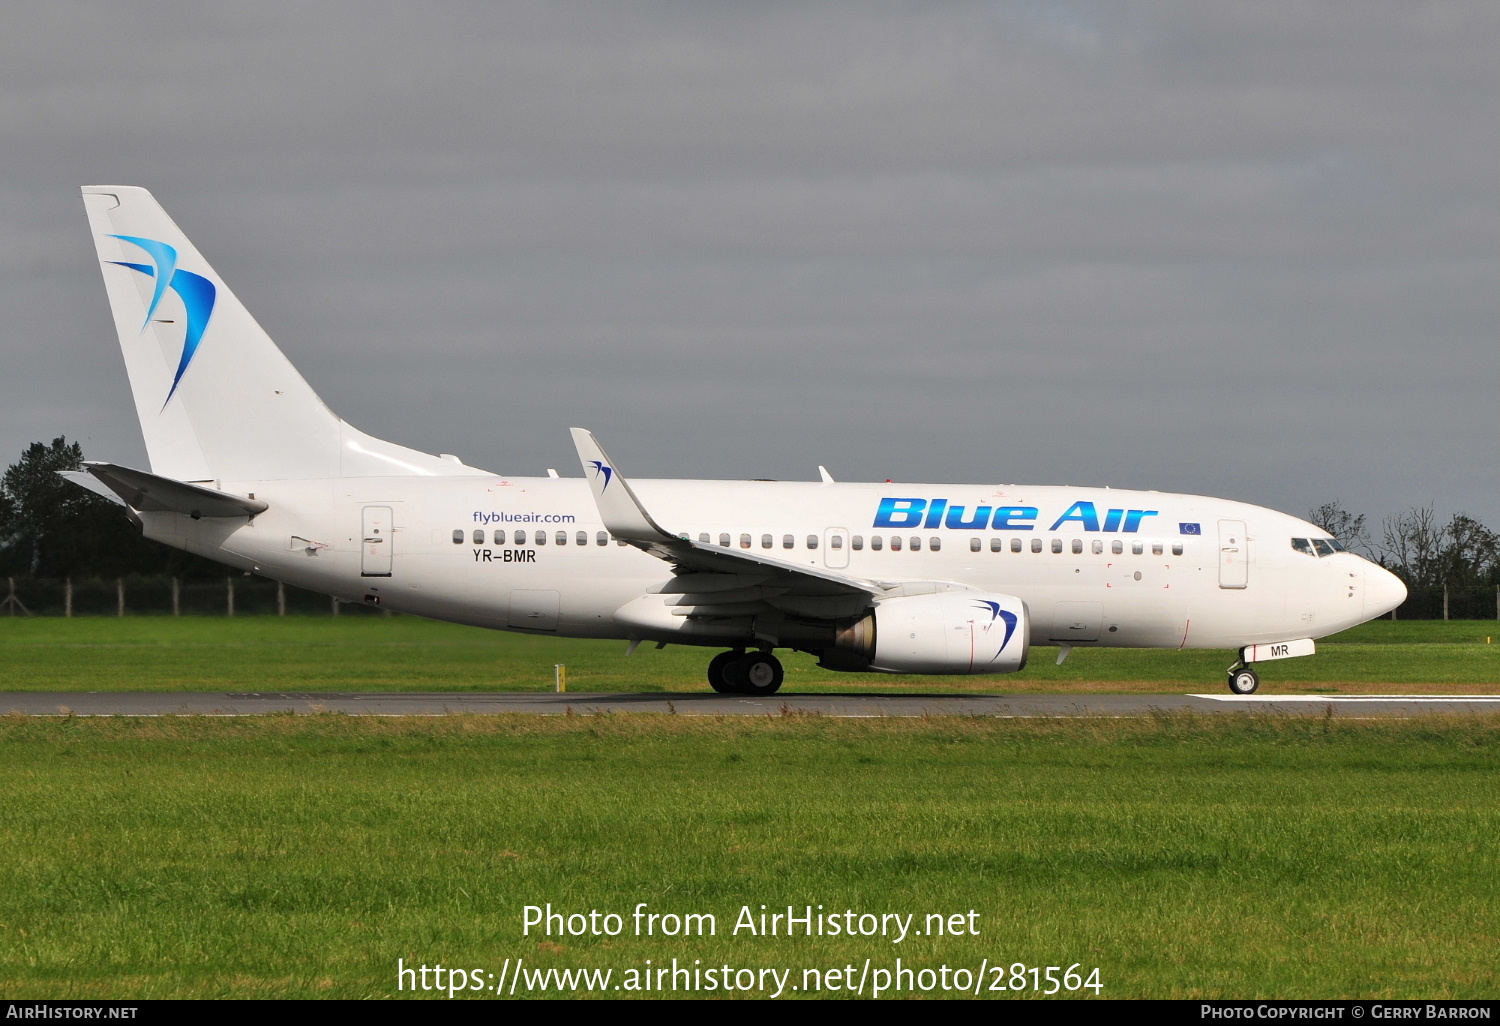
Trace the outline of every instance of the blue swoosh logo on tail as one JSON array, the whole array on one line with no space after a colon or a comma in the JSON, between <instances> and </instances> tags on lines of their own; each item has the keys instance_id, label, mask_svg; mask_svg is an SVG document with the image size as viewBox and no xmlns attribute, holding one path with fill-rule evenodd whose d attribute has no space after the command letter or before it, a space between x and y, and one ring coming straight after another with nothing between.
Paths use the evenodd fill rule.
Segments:
<instances>
[{"instance_id":1,"label":"blue swoosh logo on tail","mask_svg":"<svg viewBox=\"0 0 1500 1026\"><path fill-rule=\"evenodd\" d=\"M148 327L168 287L179 296L183 303L186 315L186 326L182 351L164 407L170 401L199 347L215 306L217 289L213 282L202 276L176 267L177 253L176 248L156 240L122 235L111 236L141 248L152 258L155 266L124 261L109 262L138 271L156 280L142 332Z\"/></svg>"}]
</instances>

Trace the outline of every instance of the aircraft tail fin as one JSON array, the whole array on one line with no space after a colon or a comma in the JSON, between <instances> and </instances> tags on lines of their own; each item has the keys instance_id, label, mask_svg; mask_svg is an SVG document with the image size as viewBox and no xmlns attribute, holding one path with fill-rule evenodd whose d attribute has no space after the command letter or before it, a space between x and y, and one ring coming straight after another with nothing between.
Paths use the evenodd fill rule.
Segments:
<instances>
[{"instance_id":1,"label":"aircraft tail fin","mask_svg":"<svg viewBox=\"0 0 1500 1026\"><path fill-rule=\"evenodd\" d=\"M128 186L88 186L82 191L153 472L178 481L265 480L377 476L444 476L484 474L479 470L367 436L344 422L327 407L147 190Z\"/></svg>"}]
</instances>

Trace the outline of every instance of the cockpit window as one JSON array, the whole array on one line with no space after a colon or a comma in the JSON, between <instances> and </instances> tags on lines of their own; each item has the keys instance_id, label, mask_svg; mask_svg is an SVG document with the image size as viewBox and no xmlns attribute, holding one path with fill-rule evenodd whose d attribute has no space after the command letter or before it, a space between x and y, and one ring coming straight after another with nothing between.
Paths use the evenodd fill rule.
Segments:
<instances>
[{"instance_id":1,"label":"cockpit window","mask_svg":"<svg viewBox=\"0 0 1500 1026\"><path fill-rule=\"evenodd\" d=\"M1337 552L1348 552L1347 548L1335 538L1321 539L1292 538L1291 545L1294 551L1317 558L1329 556Z\"/></svg>"}]
</instances>

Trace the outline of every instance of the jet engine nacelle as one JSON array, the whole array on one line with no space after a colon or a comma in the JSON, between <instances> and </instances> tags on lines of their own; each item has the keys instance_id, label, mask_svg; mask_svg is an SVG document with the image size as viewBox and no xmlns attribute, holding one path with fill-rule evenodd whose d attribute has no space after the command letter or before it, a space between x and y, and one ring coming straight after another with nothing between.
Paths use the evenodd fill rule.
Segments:
<instances>
[{"instance_id":1,"label":"jet engine nacelle","mask_svg":"<svg viewBox=\"0 0 1500 1026\"><path fill-rule=\"evenodd\" d=\"M865 669L897 673L944 674L981 674L1017 672L1025 667L1029 653L1029 617L1023 600L1010 595L974 592L950 592L888 599L877 602L874 612L839 633L835 658L823 660L831 668L854 669L849 657L864 658Z\"/></svg>"}]
</instances>

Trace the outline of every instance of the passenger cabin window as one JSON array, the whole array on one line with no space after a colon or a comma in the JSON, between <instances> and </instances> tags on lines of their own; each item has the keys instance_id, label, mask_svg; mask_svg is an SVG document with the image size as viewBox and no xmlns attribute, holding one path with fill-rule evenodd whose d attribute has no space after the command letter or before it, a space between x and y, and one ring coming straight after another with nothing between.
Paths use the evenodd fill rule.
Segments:
<instances>
[{"instance_id":1,"label":"passenger cabin window","mask_svg":"<svg viewBox=\"0 0 1500 1026\"><path fill-rule=\"evenodd\" d=\"M808 549L813 550L817 549L819 546L819 535L808 535L806 540Z\"/></svg>"},{"instance_id":2,"label":"passenger cabin window","mask_svg":"<svg viewBox=\"0 0 1500 1026\"><path fill-rule=\"evenodd\" d=\"M1138 555L1143 553L1143 542L1139 541L1136 541L1132 543L1131 549L1132 553Z\"/></svg>"},{"instance_id":3,"label":"passenger cabin window","mask_svg":"<svg viewBox=\"0 0 1500 1026\"><path fill-rule=\"evenodd\" d=\"M830 547L835 550L842 549L843 545L843 535L834 534L830 539Z\"/></svg>"},{"instance_id":4,"label":"passenger cabin window","mask_svg":"<svg viewBox=\"0 0 1500 1026\"><path fill-rule=\"evenodd\" d=\"M855 535L851 539L851 548L855 550L862 550L864 546L864 541L863 536Z\"/></svg>"},{"instance_id":5,"label":"passenger cabin window","mask_svg":"<svg viewBox=\"0 0 1500 1026\"><path fill-rule=\"evenodd\" d=\"M1172 554L1176 556L1181 556L1184 551L1184 545L1180 541L1172 544Z\"/></svg>"},{"instance_id":6,"label":"passenger cabin window","mask_svg":"<svg viewBox=\"0 0 1500 1026\"><path fill-rule=\"evenodd\" d=\"M880 551L883 546L883 541L881 536L872 536L870 540L870 548L875 551Z\"/></svg>"},{"instance_id":7,"label":"passenger cabin window","mask_svg":"<svg viewBox=\"0 0 1500 1026\"><path fill-rule=\"evenodd\" d=\"M770 534L763 534L761 540L761 547L764 549L770 549L773 545L773 536Z\"/></svg>"},{"instance_id":8,"label":"passenger cabin window","mask_svg":"<svg viewBox=\"0 0 1500 1026\"><path fill-rule=\"evenodd\" d=\"M890 549L893 551L901 551L902 547L902 542L899 536L893 536L890 541Z\"/></svg>"},{"instance_id":9,"label":"passenger cabin window","mask_svg":"<svg viewBox=\"0 0 1500 1026\"><path fill-rule=\"evenodd\" d=\"M1111 544L1111 553L1117 555L1122 554L1124 550L1123 542L1119 540L1114 540Z\"/></svg>"},{"instance_id":10,"label":"passenger cabin window","mask_svg":"<svg viewBox=\"0 0 1500 1026\"><path fill-rule=\"evenodd\" d=\"M596 535L596 546L606 546L609 539L608 533L604 531L599 531Z\"/></svg>"},{"instance_id":11,"label":"passenger cabin window","mask_svg":"<svg viewBox=\"0 0 1500 1026\"><path fill-rule=\"evenodd\" d=\"M929 547L931 551L940 551L942 546L941 536L932 536L929 540Z\"/></svg>"},{"instance_id":12,"label":"passenger cabin window","mask_svg":"<svg viewBox=\"0 0 1500 1026\"><path fill-rule=\"evenodd\" d=\"M494 531L494 544L497 546L502 546L506 544L507 539L505 530L498 529Z\"/></svg>"},{"instance_id":13,"label":"passenger cabin window","mask_svg":"<svg viewBox=\"0 0 1500 1026\"><path fill-rule=\"evenodd\" d=\"M920 551L922 548L922 538L913 535L910 540L910 551Z\"/></svg>"},{"instance_id":14,"label":"passenger cabin window","mask_svg":"<svg viewBox=\"0 0 1500 1026\"><path fill-rule=\"evenodd\" d=\"M465 533L463 529L455 529L453 532L452 538L453 544L463 545Z\"/></svg>"},{"instance_id":15,"label":"passenger cabin window","mask_svg":"<svg viewBox=\"0 0 1500 1026\"><path fill-rule=\"evenodd\" d=\"M710 537L707 532L699 533L698 540L700 543L707 544L710 542Z\"/></svg>"},{"instance_id":16,"label":"passenger cabin window","mask_svg":"<svg viewBox=\"0 0 1500 1026\"><path fill-rule=\"evenodd\" d=\"M749 549L751 546L751 535L747 533L741 533L739 542L741 549Z\"/></svg>"},{"instance_id":17,"label":"passenger cabin window","mask_svg":"<svg viewBox=\"0 0 1500 1026\"><path fill-rule=\"evenodd\" d=\"M970 551L975 552L981 551L982 547L981 539L974 537L970 539Z\"/></svg>"},{"instance_id":18,"label":"passenger cabin window","mask_svg":"<svg viewBox=\"0 0 1500 1026\"><path fill-rule=\"evenodd\" d=\"M1055 538L1051 540L1051 551L1054 553L1061 553L1063 550L1063 539Z\"/></svg>"},{"instance_id":19,"label":"passenger cabin window","mask_svg":"<svg viewBox=\"0 0 1500 1026\"><path fill-rule=\"evenodd\" d=\"M1160 542L1152 542L1152 555L1163 555L1163 544Z\"/></svg>"},{"instance_id":20,"label":"passenger cabin window","mask_svg":"<svg viewBox=\"0 0 1500 1026\"><path fill-rule=\"evenodd\" d=\"M536 530L534 536L534 544L538 546L545 546L547 542L546 532L543 530Z\"/></svg>"},{"instance_id":21,"label":"passenger cabin window","mask_svg":"<svg viewBox=\"0 0 1500 1026\"><path fill-rule=\"evenodd\" d=\"M1043 549L1043 543L1041 538L1032 538L1030 548L1033 553L1040 553Z\"/></svg>"},{"instance_id":22,"label":"passenger cabin window","mask_svg":"<svg viewBox=\"0 0 1500 1026\"><path fill-rule=\"evenodd\" d=\"M1104 546L1102 540L1096 539L1092 541L1092 554L1102 554L1104 550Z\"/></svg>"},{"instance_id":23,"label":"passenger cabin window","mask_svg":"<svg viewBox=\"0 0 1500 1026\"><path fill-rule=\"evenodd\" d=\"M1074 539L1071 543L1071 550L1073 554L1081 554L1083 551L1083 541L1080 539Z\"/></svg>"},{"instance_id":24,"label":"passenger cabin window","mask_svg":"<svg viewBox=\"0 0 1500 1026\"><path fill-rule=\"evenodd\" d=\"M485 540L485 532L481 529L475 529L473 532L473 543L476 545L483 545Z\"/></svg>"},{"instance_id":25,"label":"passenger cabin window","mask_svg":"<svg viewBox=\"0 0 1500 1026\"><path fill-rule=\"evenodd\" d=\"M526 541L526 533L524 529L519 529L515 531L513 536L514 544L519 545L524 545Z\"/></svg>"},{"instance_id":26,"label":"passenger cabin window","mask_svg":"<svg viewBox=\"0 0 1500 1026\"><path fill-rule=\"evenodd\" d=\"M997 537L990 539L990 550L993 552L1001 552L1003 547L1003 540Z\"/></svg>"},{"instance_id":27,"label":"passenger cabin window","mask_svg":"<svg viewBox=\"0 0 1500 1026\"><path fill-rule=\"evenodd\" d=\"M782 546L785 549L792 549L795 545L795 537L790 534L783 535Z\"/></svg>"},{"instance_id":28,"label":"passenger cabin window","mask_svg":"<svg viewBox=\"0 0 1500 1026\"><path fill-rule=\"evenodd\" d=\"M1019 553L1023 550L1021 538L1012 538L1010 544L1010 550L1014 553Z\"/></svg>"},{"instance_id":29,"label":"passenger cabin window","mask_svg":"<svg viewBox=\"0 0 1500 1026\"><path fill-rule=\"evenodd\" d=\"M730 547L731 543L731 536L727 533L720 533L718 543L722 547Z\"/></svg>"},{"instance_id":30,"label":"passenger cabin window","mask_svg":"<svg viewBox=\"0 0 1500 1026\"><path fill-rule=\"evenodd\" d=\"M566 546L568 542L568 535L566 531L560 530L556 532L555 540L557 545Z\"/></svg>"}]
</instances>

